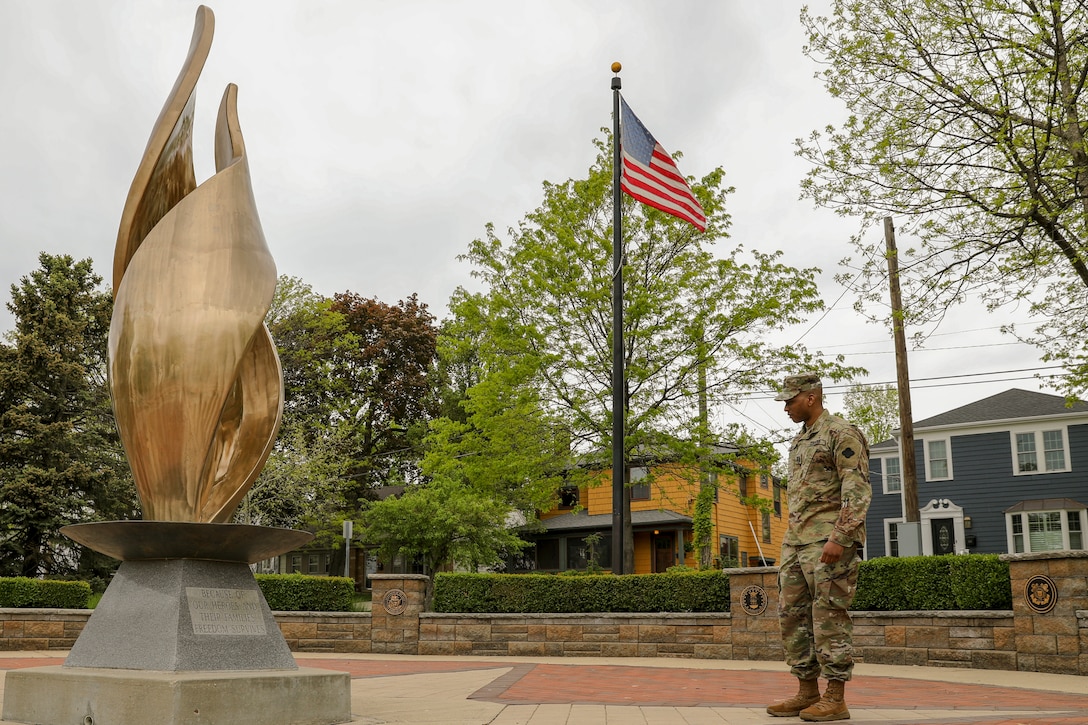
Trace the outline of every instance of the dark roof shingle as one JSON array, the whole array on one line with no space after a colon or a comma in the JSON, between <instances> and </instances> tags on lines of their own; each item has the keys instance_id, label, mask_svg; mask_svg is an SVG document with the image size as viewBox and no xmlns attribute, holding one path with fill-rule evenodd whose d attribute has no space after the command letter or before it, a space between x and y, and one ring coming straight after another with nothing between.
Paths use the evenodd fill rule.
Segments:
<instances>
[{"instance_id":1,"label":"dark roof shingle","mask_svg":"<svg viewBox=\"0 0 1088 725\"><path fill-rule=\"evenodd\" d=\"M1024 390L1014 388L925 419L913 422L915 429L1025 418L1030 418L1078 413L1088 413L1088 403L1078 401L1071 407L1067 407L1065 397Z\"/></svg>"}]
</instances>

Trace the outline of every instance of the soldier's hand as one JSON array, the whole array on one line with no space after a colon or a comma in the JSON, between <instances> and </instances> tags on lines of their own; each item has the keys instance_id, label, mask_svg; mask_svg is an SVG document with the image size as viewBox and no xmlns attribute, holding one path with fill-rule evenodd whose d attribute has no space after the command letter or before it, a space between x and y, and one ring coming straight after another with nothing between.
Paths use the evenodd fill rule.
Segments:
<instances>
[{"instance_id":1,"label":"soldier's hand","mask_svg":"<svg viewBox=\"0 0 1088 725\"><path fill-rule=\"evenodd\" d=\"M844 547L828 539L823 548L820 560L821 563L830 564L837 562L841 557L844 551Z\"/></svg>"}]
</instances>

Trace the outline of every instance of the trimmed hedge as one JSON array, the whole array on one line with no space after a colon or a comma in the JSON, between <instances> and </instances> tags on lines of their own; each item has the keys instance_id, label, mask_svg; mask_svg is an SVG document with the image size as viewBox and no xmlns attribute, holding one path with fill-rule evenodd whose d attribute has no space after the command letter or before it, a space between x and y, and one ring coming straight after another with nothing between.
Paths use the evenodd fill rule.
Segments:
<instances>
[{"instance_id":1,"label":"trimmed hedge","mask_svg":"<svg viewBox=\"0 0 1088 725\"><path fill-rule=\"evenodd\" d=\"M354 580L346 577L310 576L299 574L256 574L255 578L270 608L275 611L351 611L354 599Z\"/></svg>"},{"instance_id":2,"label":"trimmed hedge","mask_svg":"<svg viewBox=\"0 0 1088 725\"><path fill-rule=\"evenodd\" d=\"M705 612L729 611L729 578L718 570L617 576L606 575L561 576L541 574L496 574L440 573L435 576L433 609L437 612L456 613ZM1013 608L1008 564L995 555L956 555L873 559L860 562L857 592L851 609L855 611L928 611L1007 610Z\"/></svg>"},{"instance_id":3,"label":"trimmed hedge","mask_svg":"<svg viewBox=\"0 0 1088 725\"><path fill-rule=\"evenodd\" d=\"M690 571L659 574L562 576L533 574L438 573L434 579L434 612L456 613L699 612L729 611L729 577L719 571ZM921 557L883 557L860 562L856 597L851 608L855 611L1011 610L1012 596L1008 564L995 555L948 555ZM271 609L278 611L353 611L354 583L350 578L321 576L256 574L257 581ZM17 578L0 578L0 608L87 608L91 587L87 582Z\"/></svg>"},{"instance_id":4,"label":"trimmed hedge","mask_svg":"<svg viewBox=\"0 0 1088 725\"><path fill-rule=\"evenodd\" d=\"M562 576L534 574L437 573L434 579L434 611L454 613L555 613L578 612L702 612L729 611L729 577L719 571L692 572L614 576L609 575Z\"/></svg>"},{"instance_id":5,"label":"trimmed hedge","mask_svg":"<svg viewBox=\"0 0 1088 725\"><path fill-rule=\"evenodd\" d=\"M88 608L88 600L91 593L91 586L85 581L43 580L21 577L0 578L0 608L51 608L84 609Z\"/></svg>"},{"instance_id":6,"label":"trimmed hedge","mask_svg":"<svg viewBox=\"0 0 1088 725\"><path fill-rule=\"evenodd\" d=\"M882 557L861 562L856 595L851 609L855 611L953 610L1005 610L1013 608L1008 562L1002 562L996 554L905 557Z\"/></svg>"}]
</instances>

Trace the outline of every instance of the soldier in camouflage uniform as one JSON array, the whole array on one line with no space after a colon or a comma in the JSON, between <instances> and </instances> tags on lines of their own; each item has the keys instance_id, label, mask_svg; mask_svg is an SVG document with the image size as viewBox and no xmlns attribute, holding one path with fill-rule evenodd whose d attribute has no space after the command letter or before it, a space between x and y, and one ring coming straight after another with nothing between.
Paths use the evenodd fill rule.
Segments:
<instances>
[{"instance_id":1,"label":"soldier in camouflage uniform","mask_svg":"<svg viewBox=\"0 0 1088 725\"><path fill-rule=\"evenodd\" d=\"M802 720L819 722L848 719L850 715L844 699L844 684L852 675L852 626L848 610L855 593L860 549L865 540L865 517L872 497L868 474L868 443L857 427L823 409L821 380L816 374L787 376L776 400L785 401L785 410L793 421L804 424L790 445L787 493L789 524L781 550L779 581L779 619L786 660L801 686L794 697L767 707L767 712L776 716L801 716ZM820 675L829 681L825 694L821 697L818 685Z\"/></svg>"}]
</instances>

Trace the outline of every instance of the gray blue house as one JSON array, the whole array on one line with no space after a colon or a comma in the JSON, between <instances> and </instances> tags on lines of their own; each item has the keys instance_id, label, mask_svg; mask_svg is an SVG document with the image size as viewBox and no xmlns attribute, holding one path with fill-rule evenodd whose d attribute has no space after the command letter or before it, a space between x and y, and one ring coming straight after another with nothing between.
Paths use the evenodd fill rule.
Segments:
<instances>
[{"instance_id":1,"label":"gray blue house","mask_svg":"<svg viewBox=\"0 0 1088 725\"><path fill-rule=\"evenodd\" d=\"M959 553L1011 553L1084 549L1088 522L1088 449L1088 403L1079 402L1067 408L1064 397L1016 389L1012 389L914 423L916 478L923 554ZM866 558L899 555L898 525L904 522L900 439L896 437L871 446L870 475L874 494L867 519Z\"/></svg>"}]
</instances>

